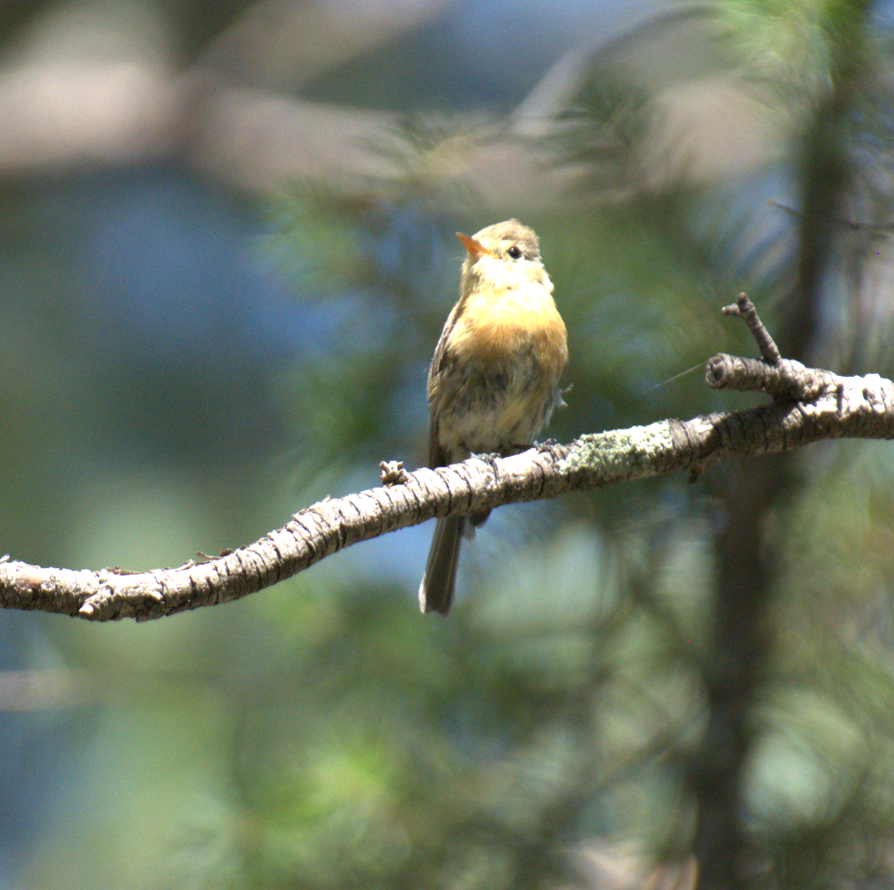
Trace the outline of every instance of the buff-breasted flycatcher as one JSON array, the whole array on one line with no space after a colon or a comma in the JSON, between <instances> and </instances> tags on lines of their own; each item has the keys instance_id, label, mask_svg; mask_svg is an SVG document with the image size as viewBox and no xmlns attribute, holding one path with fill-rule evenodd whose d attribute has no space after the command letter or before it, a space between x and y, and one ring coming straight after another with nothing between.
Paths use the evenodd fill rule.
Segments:
<instances>
[{"instance_id":1,"label":"buff-breasted flycatcher","mask_svg":"<svg viewBox=\"0 0 894 890\"><path fill-rule=\"evenodd\" d=\"M472 237L457 235L467 252L461 274L460 298L449 315L435 350L427 378L430 415L429 465L434 468L460 461L475 453L513 453L529 445L563 399L557 384L567 361L566 328L552 298L553 285L541 261L538 237L533 230L512 219L483 228ZM438 519L419 594L420 610L448 613L453 598L460 544L467 522L476 527L486 520L488 512L469 516L453 515Z\"/></svg>"}]
</instances>

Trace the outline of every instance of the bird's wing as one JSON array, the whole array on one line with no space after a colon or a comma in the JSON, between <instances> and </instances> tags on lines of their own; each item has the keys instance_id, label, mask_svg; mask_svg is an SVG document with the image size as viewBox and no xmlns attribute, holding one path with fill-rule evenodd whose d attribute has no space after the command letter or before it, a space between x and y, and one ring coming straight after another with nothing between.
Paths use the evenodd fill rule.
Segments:
<instances>
[{"instance_id":1,"label":"bird's wing","mask_svg":"<svg viewBox=\"0 0 894 890\"><path fill-rule=\"evenodd\" d=\"M441 389L444 372L452 363L454 358L447 346L461 310L462 301L459 301L454 307L445 323L435 349L429 370L427 387L430 415L429 460L429 467L446 466L449 462L446 452L440 442L439 429Z\"/></svg>"}]
</instances>

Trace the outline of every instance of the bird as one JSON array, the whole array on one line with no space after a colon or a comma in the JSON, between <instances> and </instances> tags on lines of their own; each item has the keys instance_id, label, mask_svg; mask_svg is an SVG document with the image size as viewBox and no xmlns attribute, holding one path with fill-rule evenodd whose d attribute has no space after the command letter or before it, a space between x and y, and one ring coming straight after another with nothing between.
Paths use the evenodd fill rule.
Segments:
<instances>
[{"instance_id":1,"label":"bird","mask_svg":"<svg viewBox=\"0 0 894 890\"><path fill-rule=\"evenodd\" d=\"M472 236L456 233L466 252L461 271L460 296L447 319L435 349L428 373L429 433L429 467L436 468L463 460L473 454L496 453L506 456L530 446L557 406L564 405L559 381L568 360L567 331L552 295L554 286L543 265L537 233L514 218L485 227ZM452 515L438 519L419 592L420 611L448 614L454 594L461 539L485 521L490 511L469 515Z\"/></svg>"}]
</instances>

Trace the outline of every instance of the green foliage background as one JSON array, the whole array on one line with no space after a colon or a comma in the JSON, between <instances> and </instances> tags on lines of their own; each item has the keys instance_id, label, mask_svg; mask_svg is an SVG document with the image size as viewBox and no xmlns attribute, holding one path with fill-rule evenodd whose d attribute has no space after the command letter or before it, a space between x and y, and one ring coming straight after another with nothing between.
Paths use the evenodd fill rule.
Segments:
<instances>
[{"instance_id":1,"label":"green foliage background","mask_svg":"<svg viewBox=\"0 0 894 890\"><path fill-rule=\"evenodd\" d=\"M890 880L894 829L894 627L891 596L894 468L888 443L845 442L714 469L694 485L676 477L498 511L464 555L458 605L447 621L419 616L414 600L430 528L409 530L351 549L249 600L149 625L94 626L43 615L3 615L3 759L0 887L247 888L641 886L650 868L678 869L694 855L704 887L871 887ZM474 182L444 173L506 127L505 107L444 109L445 99L393 98L415 109L379 150L395 174L348 183L303 178L258 198L162 165L145 175L174 193L177 225L224 232L186 249L133 234L134 267L115 299L140 305L132 317L77 272L96 241L82 212L144 171L78 171L3 187L0 480L3 545L14 557L63 566L149 568L252 540L316 499L376 485L379 459L422 463L426 439L425 366L457 289L459 253L452 236L515 214L537 229L570 336L569 401L548 432L554 438L747 405L753 397L709 391L700 380L702 363L715 352L754 353L746 333L718 311L745 289L787 354L840 372L893 374L890 331L891 50L883 3L738 0L655 17L587 50L585 71L541 145L572 187L536 187L511 207L481 196ZM666 91L734 82L757 98L764 151L757 160L715 168L680 154ZM404 70L432 35L423 28L306 84L304 95L348 104ZM187 65L249 5L148 6ZM63 8L50 2L2 22L9 46ZM157 263L177 280L165 299L140 299L138 287ZM230 257L255 270L228 297L207 291L241 274ZM738 133L729 132L706 154L732 152Z\"/></svg>"}]
</instances>

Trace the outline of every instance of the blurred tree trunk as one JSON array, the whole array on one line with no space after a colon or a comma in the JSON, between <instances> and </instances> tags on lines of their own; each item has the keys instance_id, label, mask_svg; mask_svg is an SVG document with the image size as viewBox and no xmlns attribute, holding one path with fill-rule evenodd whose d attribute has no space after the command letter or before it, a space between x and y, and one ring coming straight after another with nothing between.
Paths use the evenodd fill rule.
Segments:
<instances>
[{"instance_id":1,"label":"blurred tree trunk","mask_svg":"<svg viewBox=\"0 0 894 890\"><path fill-rule=\"evenodd\" d=\"M747 834L743 780L756 737L754 709L766 671L771 645L774 542L767 540L765 531L768 514L783 497L791 497L800 488L796 467L801 455L790 454L742 462L731 479L723 500L727 522L714 543L717 562L713 645L705 672L709 722L688 776L698 808L694 852L699 863L699 886L709 890L732 890L756 885L751 876L759 866ZM843 203L854 178L854 168L848 157L847 122L860 86L866 54L865 31L872 3L839 1L828 8L825 29L830 53L828 90L805 130L800 147L801 217L795 286L785 303L788 313L783 329L772 331L784 356L808 362L817 354L822 332L818 323L821 296Z\"/></svg>"}]
</instances>

